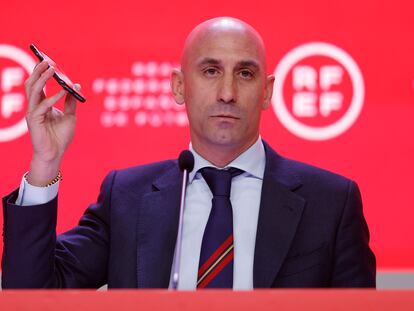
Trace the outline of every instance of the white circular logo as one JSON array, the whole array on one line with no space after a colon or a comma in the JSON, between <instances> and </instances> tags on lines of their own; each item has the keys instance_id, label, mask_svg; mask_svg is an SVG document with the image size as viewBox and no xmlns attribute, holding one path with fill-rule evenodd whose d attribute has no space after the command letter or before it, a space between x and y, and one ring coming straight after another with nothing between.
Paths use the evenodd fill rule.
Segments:
<instances>
[{"instance_id":1,"label":"white circular logo","mask_svg":"<svg viewBox=\"0 0 414 311\"><path fill-rule=\"evenodd\" d=\"M0 44L0 142L6 142L18 138L27 132L27 126L24 116L26 100L24 93L24 81L31 72L36 64L29 54L18 48L7 44Z\"/></svg>"},{"instance_id":2,"label":"white circular logo","mask_svg":"<svg viewBox=\"0 0 414 311\"><path fill-rule=\"evenodd\" d=\"M274 73L275 77L274 95L272 102L275 113L282 124L292 133L302 138L310 140L326 140L331 139L343 133L351 127L359 116L363 105L364 95L364 84L362 75L356 63L347 52L331 44L319 42L315 42L301 45L287 53L277 66Z\"/></svg>"}]
</instances>

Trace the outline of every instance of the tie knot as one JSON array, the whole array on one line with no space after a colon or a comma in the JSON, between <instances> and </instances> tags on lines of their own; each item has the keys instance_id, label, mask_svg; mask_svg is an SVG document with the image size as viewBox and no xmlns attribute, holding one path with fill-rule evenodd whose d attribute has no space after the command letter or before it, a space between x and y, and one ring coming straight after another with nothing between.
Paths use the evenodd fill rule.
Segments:
<instances>
[{"instance_id":1,"label":"tie knot","mask_svg":"<svg viewBox=\"0 0 414 311\"><path fill-rule=\"evenodd\" d=\"M207 167L200 170L202 175L209 187L214 197L215 196L223 196L230 197L231 184L232 178L243 173L243 171L239 169L235 168L230 168L226 170L222 170L210 167Z\"/></svg>"}]
</instances>

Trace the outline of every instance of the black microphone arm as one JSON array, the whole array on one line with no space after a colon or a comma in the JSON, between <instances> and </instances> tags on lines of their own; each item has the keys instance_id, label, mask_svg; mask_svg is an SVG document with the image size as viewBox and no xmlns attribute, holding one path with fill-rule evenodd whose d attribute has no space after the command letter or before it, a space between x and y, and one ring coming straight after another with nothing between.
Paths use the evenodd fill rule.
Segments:
<instances>
[{"instance_id":1,"label":"black microphone arm","mask_svg":"<svg viewBox=\"0 0 414 311\"><path fill-rule=\"evenodd\" d=\"M181 194L180 209L178 230L175 253L173 268L172 281L172 289L177 290L178 286L180 270L181 255L182 243L183 219L185 204L186 189L188 180L189 173L193 170L194 166L194 156L189 150L185 150L180 153L178 160L179 167L183 174L182 189Z\"/></svg>"}]
</instances>

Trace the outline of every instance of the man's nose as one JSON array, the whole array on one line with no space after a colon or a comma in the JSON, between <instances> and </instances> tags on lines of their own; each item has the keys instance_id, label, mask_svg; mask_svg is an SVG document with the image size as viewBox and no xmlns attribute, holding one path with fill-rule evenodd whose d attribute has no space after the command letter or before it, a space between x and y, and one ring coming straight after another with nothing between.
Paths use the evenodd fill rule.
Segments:
<instances>
[{"instance_id":1,"label":"man's nose","mask_svg":"<svg viewBox=\"0 0 414 311\"><path fill-rule=\"evenodd\" d=\"M232 103L236 102L237 92L237 87L235 82L236 82L232 75L228 75L223 77L219 87L218 94L218 99L220 102L227 103Z\"/></svg>"}]
</instances>

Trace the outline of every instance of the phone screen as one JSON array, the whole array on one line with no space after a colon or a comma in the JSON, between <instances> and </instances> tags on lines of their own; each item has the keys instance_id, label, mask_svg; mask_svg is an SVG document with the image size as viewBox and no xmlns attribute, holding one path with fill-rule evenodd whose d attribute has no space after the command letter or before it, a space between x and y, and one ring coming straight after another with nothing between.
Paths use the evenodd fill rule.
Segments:
<instances>
[{"instance_id":1,"label":"phone screen","mask_svg":"<svg viewBox=\"0 0 414 311\"><path fill-rule=\"evenodd\" d=\"M31 44L30 47L31 51L35 54L37 58L41 61L45 60L47 63L55 69L54 78L63 88L81 102L85 102L87 100L86 99L80 92L75 90L73 86L73 83L63 71L59 67L53 60L44 53L39 50L34 44Z\"/></svg>"}]
</instances>

